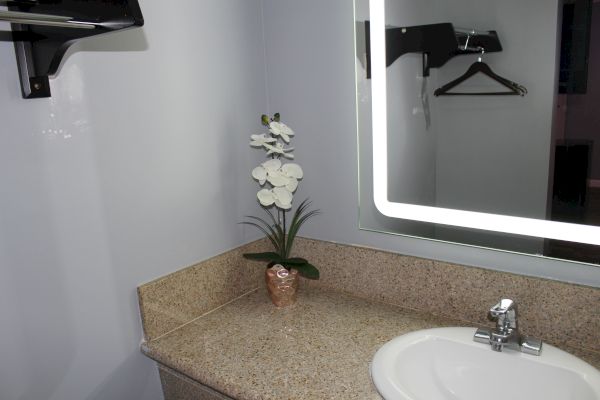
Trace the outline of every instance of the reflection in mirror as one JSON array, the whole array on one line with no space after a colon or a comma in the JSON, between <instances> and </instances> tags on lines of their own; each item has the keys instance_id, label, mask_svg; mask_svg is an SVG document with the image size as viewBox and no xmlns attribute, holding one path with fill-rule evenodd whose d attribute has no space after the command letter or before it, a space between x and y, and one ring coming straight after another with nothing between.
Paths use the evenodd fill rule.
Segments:
<instances>
[{"instance_id":1,"label":"reflection in mirror","mask_svg":"<svg viewBox=\"0 0 600 400\"><path fill-rule=\"evenodd\" d=\"M600 224L600 125L600 108L600 4L585 0L567 1L529 0L525 1L463 0L385 0L386 27L409 29L414 26L449 23L455 27L497 32L502 51L479 54L454 54L440 67L424 68L430 54L409 51L385 68L387 103L386 146L373 148L372 115L371 79L367 78L369 41L364 22L370 20L368 0L356 0L357 77L359 130L360 228L557 258L600 264L600 246L564 241L386 217L377 208L374 201L373 163L387 155L387 202L440 208L540 220L561 221L597 231ZM434 91L464 74L480 58L497 74L527 89L524 96L489 95L433 96ZM507 89L485 74L475 74L451 90L459 93L501 92Z\"/></svg>"}]
</instances>

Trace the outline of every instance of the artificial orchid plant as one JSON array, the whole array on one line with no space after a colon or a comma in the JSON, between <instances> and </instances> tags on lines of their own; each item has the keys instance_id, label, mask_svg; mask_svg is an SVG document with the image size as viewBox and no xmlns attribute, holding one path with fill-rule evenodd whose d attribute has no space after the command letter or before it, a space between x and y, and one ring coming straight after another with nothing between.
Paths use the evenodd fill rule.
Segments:
<instances>
[{"instance_id":1,"label":"artificial orchid plant","mask_svg":"<svg viewBox=\"0 0 600 400\"><path fill-rule=\"evenodd\" d=\"M269 132L251 136L250 146L265 150L269 159L252 170L252 176L262 188L257 193L258 200L268 216L267 220L254 216L247 216L248 220L241 223L256 227L264 233L274 247L273 252L243 254L245 258L253 260L268 261L268 268L278 263L288 269L296 269L301 276L311 279L319 279L319 270L305 259L297 257L290 257L294 240L301 226L310 218L318 214L318 210L309 211L310 203L307 198L299 204L291 219L287 218L287 213L291 211L294 193L297 189L299 180L303 179L303 171L299 164L284 161L294 159L293 147L287 147L294 133L292 129L281 122L279 112L271 118L263 114L261 118L262 125L268 128ZM276 213L271 210L275 207Z\"/></svg>"}]
</instances>

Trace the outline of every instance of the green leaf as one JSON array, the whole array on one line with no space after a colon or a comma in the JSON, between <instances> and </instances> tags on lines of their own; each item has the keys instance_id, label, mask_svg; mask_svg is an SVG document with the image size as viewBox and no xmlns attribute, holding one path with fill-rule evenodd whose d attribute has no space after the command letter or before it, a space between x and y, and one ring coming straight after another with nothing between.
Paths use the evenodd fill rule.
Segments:
<instances>
[{"instance_id":1,"label":"green leaf","mask_svg":"<svg viewBox=\"0 0 600 400\"><path fill-rule=\"evenodd\" d=\"M309 263L304 263L306 264L296 265L290 265L289 267L297 270L299 274L305 278L314 280L318 280L320 278L320 274L318 269L316 267ZM283 265L287 267L284 262Z\"/></svg>"},{"instance_id":2,"label":"green leaf","mask_svg":"<svg viewBox=\"0 0 600 400\"><path fill-rule=\"evenodd\" d=\"M289 227L286 248L286 257L289 257L291 250L297 231L299 228L297 225L298 220L304 211L310 204L306 198L305 200L300 203L294 214L291 222Z\"/></svg>"},{"instance_id":3,"label":"green leaf","mask_svg":"<svg viewBox=\"0 0 600 400\"><path fill-rule=\"evenodd\" d=\"M273 245L276 251L280 251L278 243L275 237L274 237L263 227L254 222L244 221L239 224L243 224L253 226L262 231L265 235L270 241Z\"/></svg>"},{"instance_id":4,"label":"green leaf","mask_svg":"<svg viewBox=\"0 0 600 400\"><path fill-rule=\"evenodd\" d=\"M275 247L279 249L281 248L280 242L281 244L281 236L279 230L275 230L268 222L263 219L259 217L251 216L246 216L246 218L253 219L251 220L257 221L264 225L264 228L269 231L270 235L277 241L278 244L279 245Z\"/></svg>"},{"instance_id":5,"label":"green leaf","mask_svg":"<svg viewBox=\"0 0 600 400\"><path fill-rule=\"evenodd\" d=\"M308 198L302 201L295 212L289 228L286 246L286 257L289 257L294 240L301 226L309 219L321 213L319 210L313 210L307 213L306 211L311 204Z\"/></svg>"},{"instance_id":6,"label":"green leaf","mask_svg":"<svg viewBox=\"0 0 600 400\"><path fill-rule=\"evenodd\" d=\"M274 235L278 243L277 250L280 254L281 253L285 246L284 240L285 236L285 233L282 228L280 223L279 222L268 208L263 206L264 211L268 214L272 222L272 227L275 229L276 233L274 233Z\"/></svg>"},{"instance_id":7,"label":"green leaf","mask_svg":"<svg viewBox=\"0 0 600 400\"><path fill-rule=\"evenodd\" d=\"M244 258L256 261L263 261L276 262L276 263L280 262L281 258L278 253L272 252L266 252L262 253L247 253L243 254Z\"/></svg>"}]
</instances>

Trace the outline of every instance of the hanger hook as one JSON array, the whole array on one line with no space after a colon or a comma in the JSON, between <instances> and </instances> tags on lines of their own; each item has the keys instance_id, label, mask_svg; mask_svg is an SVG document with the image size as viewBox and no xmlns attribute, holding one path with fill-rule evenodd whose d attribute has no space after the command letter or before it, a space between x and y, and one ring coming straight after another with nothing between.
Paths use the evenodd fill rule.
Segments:
<instances>
[{"instance_id":1,"label":"hanger hook","mask_svg":"<svg viewBox=\"0 0 600 400\"><path fill-rule=\"evenodd\" d=\"M467 50L469 41L471 37L471 34L469 33L467 33L467 38L465 42L464 48L465 52Z\"/></svg>"}]
</instances>

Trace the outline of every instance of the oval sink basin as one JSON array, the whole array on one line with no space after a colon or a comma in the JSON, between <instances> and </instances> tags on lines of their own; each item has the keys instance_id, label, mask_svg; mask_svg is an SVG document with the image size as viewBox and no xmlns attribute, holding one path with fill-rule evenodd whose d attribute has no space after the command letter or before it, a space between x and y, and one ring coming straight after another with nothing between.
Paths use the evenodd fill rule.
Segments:
<instances>
[{"instance_id":1,"label":"oval sink basin","mask_svg":"<svg viewBox=\"0 0 600 400\"><path fill-rule=\"evenodd\" d=\"M395 338L380 348L375 355L371 367L372 379L379 393L387 400L600 400L600 371L576 357L551 345L544 344L541 355L535 356L508 349L501 352L492 351L490 345L474 342L473 338L476 328L455 328L432 329L417 331Z\"/></svg>"}]
</instances>

